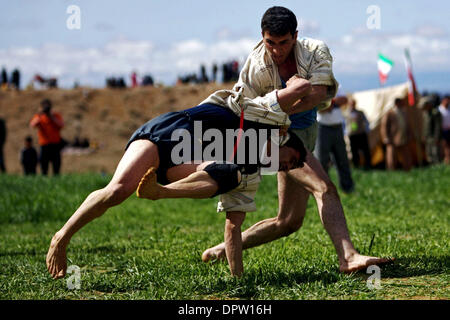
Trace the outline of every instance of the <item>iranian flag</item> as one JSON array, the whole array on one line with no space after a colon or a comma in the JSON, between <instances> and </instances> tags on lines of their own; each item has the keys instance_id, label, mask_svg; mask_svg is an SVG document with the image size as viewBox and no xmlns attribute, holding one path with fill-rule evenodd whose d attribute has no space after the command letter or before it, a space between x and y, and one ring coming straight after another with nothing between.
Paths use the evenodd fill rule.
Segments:
<instances>
[{"instance_id":1,"label":"iranian flag","mask_svg":"<svg viewBox=\"0 0 450 320\"><path fill-rule=\"evenodd\" d=\"M392 60L389 59L381 54L379 54L378 59L378 69L379 77L381 85L382 85L386 82L388 75L392 68L393 64L394 64Z\"/></svg>"},{"instance_id":2,"label":"iranian flag","mask_svg":"<svg viewBox=\"0 0 450 320\"><path fill-rule=\"evenodd\" d=\"M408 101L410 106L414 106L415 100L414 94L416 91L416 87L414 78L412 72L412 65L409 50L405 48L405 65L407 72L409 81L408 82Z\"/></svg>"}]
</instances>

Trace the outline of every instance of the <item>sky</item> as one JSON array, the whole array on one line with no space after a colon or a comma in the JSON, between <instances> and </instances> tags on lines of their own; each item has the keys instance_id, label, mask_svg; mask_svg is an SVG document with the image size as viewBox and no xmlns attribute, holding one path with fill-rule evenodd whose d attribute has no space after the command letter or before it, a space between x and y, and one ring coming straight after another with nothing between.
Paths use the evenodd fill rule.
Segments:
<instances>
[{"instance_id":1,"label":"sky","mask_svg":"<svg viewBox=\"0 0 450 320\"><path fill-rule=\"evenodd\" d=\"M129 83L129 76L134 69L140 76L151 74L157 82L172 86L178 76L200 71L200 65L204 63L209 73L213 63L221 64L233 59L243 62L252 49L261 40L260 21L265 10L274 5L282 5L292 10L297 15L299 36L320 39L327 44L333 57L333 69L342 93L378 88L377 57L380 52L395 62L386 86L398 84L406 81L406 73L403 58L405 48L410 49L413 70L419 90L450 92L450 24L448 18L450 2L445 0L422 1L346 0L335 1L329 0L316 1L222 0L164 0L130 1L104 0L16 0L3 2L0 14L0 66L4 66L9 72L16 67L22 71L22 87L37 73L47 77L57 76L61 87L71 87L76 80L82 85L101 87L105 86L105 78L111 76L123 76ZM68 21L74 23L73 12L66 12L72 4L79 8L79 29L68 29Z\"/></svg>"}]
</instances>

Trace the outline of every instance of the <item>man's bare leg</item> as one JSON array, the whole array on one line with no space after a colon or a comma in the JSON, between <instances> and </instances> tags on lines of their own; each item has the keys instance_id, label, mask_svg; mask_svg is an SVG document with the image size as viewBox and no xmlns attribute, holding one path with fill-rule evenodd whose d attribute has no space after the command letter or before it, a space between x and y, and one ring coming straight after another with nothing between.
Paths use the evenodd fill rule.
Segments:
<instances>
[{"instance_id":1,"label":"man's bare leg","mask_svg":"<svg viewBox=\"0 0 450 320\"><path fill-rule=\"evenodd\" d=\"M341 272L352 272L363 269L372 264L382 264L392 260L381 258L360 255L355 249L350 239L342 206L336 188L322 168L319 161L312 154L308 152L307 160L303 168L298 168L287 173L279 172L278 177L279 203L279 212L276 218L267 219L257 223L245 231L242 237L243 249L255 246L286 236L295 231L301 226L305 214L308 197L306 191L311 192L315 198L321 220L333 243L338 255ZM202 256L203 261L209 261L212 257L220 258L224 256L223 243L205 251Z\"/></svg>"},{"instance_id":2,"label":"man's bare leg","mask_svg":"<svg viewBox=\"0 0 450 320\"><path fill-rule=\"evenodd\" d=\"M442 141L442 148L444 155L444 163L448 165L450 164L450 143L448 143L444 138Z\"/></svg>"},{"instance_id":3,"label":"man's bare leg","mask_svg":"<svg viewBox=\"0 0 450 320\"><path fill-rule=\"evenodd\" d=\"M294 179L305 186L313 195L316 201L318 210L322 223L330 237L338 255L339 263L341 272L349 273L364 269L371 265L381 265L393 261L393 259L365 256L358 253L354 247L351 241L342 205L336 188L321 166L318 160L309 153L307 164L304 168L305 172L301 172L296 170L290 173Z\"/></svg>"},{"instance_id":4,"label":"man's bare leg","mask_svg":"<svg viewBox=\"0 0 450 320\"><path fill-rule=\"evenodd\" d=\"M200 199L212 197L217 192L218 188L217 182L209 176L208 172L202 171L198 171L191 173L188 177L164 186L157 183L156 169L151 167L141 180L136 192L138 197L154 200L169 198L195 198Z\"/></svg>"},{"instance_id":5,"label":"man's bare leg","mask_svg":"<svg viewBox=\"0 0 450 320\"><path fill-rule=\"evenodd\" d=\"M131 143L121 160L111 181L105 188L92 192L85 200L61 229L53 236L47 256L46 261L48 270L52 277L56 279L64 276L66 272L66 249L73 235L87 223L100 216L109 208L119 204L129 197L136 189L141 178L150 166L158 167L159 163L159 159L157 146L148 140L138 140Z\"/></svg>"},{"instance_id":6,"label":"man's bare leg","mask_svg":"<svg viewBox=\"0 0 450 320\"><path fill-rule=\"evenodd\" d=\"M185 164L174 167L168 170L167 176L170 181L178 180L167 185L163 186L157 183L156 168L150 168L141 180L137 189L137 196L141 198L145 198L153 200L168 198L195 198L200 199L212 197L218 191L218 184L206 171L202 170L214 161L208 161L200 164ZM241 174L238 170L237 175L238 182L241 180Z\"/></svg>"},{"instance_id":7,"label":"man's bare leg","mask_svg":"<svg viewBox=\"0 0 450 320\"><path fill-rule=\"evenodd\" d=\"M389 170L395 170L395 164L396 166L395 159L395 148L392 144L388 144L387 146L386 144L386 169Z\"/></svg>"},{"instance_id":8,"label":"man's bare leg","mask_svg":"<svg viewBox=\"0 0 450 320\"><path fill-rule=\"evenodd\" d=\"M278 187L279 209L278 216L260 221L250 227L242 233L243 249L251 248L280 238L286 236L299 229L302 224L306 211L307 203L310 193L289 175L281 171L278 175ZM225 259L225 244L221 243L204 251L202 255L202 260L206 262L212 259Z\"/></svg>"},{"instance_id":9,"label":"man's bare leg","mask_svg":"<svg viewBox=\"0 0 450 320\"><path fill-rule=\"evenodd\" d=\"M240 277L243 272L242 245L241 230L241 225L245 218L245 212L226 212L226 219L224 237L224 247L232 276Z\"/></svg>"}]
</instances>

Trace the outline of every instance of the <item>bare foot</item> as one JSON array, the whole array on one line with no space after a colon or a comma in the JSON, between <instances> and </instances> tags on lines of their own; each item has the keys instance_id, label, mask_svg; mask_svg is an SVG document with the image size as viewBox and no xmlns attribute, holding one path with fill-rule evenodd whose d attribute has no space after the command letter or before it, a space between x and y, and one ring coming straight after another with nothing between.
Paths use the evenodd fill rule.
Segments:
<instances>
[{"instance_id":1,"label":"bare foot","mask_svg":"<svg viewBox=\"0 0 450 320\"><path fill-rule=\"evenodd\" d=\"M157 182L156 168L155 167L151 167L141 179L137 189L136 193L139 198L144 198L154 200L158 200L159 198L160 191L161 187Z\"/></svg>"},{"instance_id":2,"label":"bare foot","mask_svg":"<svg viewBox=\"0 0 450 320\"><path fill-rule=\"evenodd\" d=\"M339 270L344 273L350 273L359 271L365 269L371 265L375 265L379 266L392 263L396 258L383 258L367 256L356 254L346 261L340 263L340 267Z\"/></svg>"},{"instance_id":3,"label":"bare foot","mask_svg":"<svg viewBox=\"0 0 450 320\"><path fill-rule=\"evenodd\" d=\"M61 242L59 238L56 233L53 237L47 254L46 261L47 268L49 272L54 279L58 279L64 277L66 273L67 266L66 255L66 245Z\"/></svg>"},{"instance_id":4,"label":"bare foot","mask_svg":"<svg viewBox=\"0 0 450 320\"><path fill-rule=\"evenodd\" d=\"M222 248L220 244L212 248L210 248L204 251L202 255L202 260L203 262L207 262L211 260L225 260L226 256L224 248Z\"/></svg>"}]
</instances>

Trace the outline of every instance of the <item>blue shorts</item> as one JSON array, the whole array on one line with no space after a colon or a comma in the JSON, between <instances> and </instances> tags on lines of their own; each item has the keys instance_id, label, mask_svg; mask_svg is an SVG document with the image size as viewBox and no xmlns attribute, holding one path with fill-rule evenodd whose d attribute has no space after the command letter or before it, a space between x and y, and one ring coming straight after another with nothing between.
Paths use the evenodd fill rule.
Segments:
<instances>
[{"instance_id":1,"label":"blue shorts","mask_svg":"<svg viewBox=\"0 0 450 320\"><path fill-rule=\"evenodd\" d=\"M125 149L127 149L132 142L142 139L148 140L157 145L160 163L157 172L158 182L162 184L167 184L166 170L176 165L171 161L171 152L174 146L180 142L171 140L172 132L176 129L180 129L184 128L189 130L191 125L189 118L184 112L169 112L171 113L164 114L152 119L143 125L134 132L128 142Z\"/></svg>"},{"instance_id":2,"label":"blue shorts","mask_svg":"<svg viewBox=\"0 0 450 320\"><path fill-rule=\"evenodd\" d=\"M202 121L202 136L204 131L214 128L220 130L223 134L226 129L239 129L240 118L231 111L230 109L212 104L202 104L202 105L181 111L171 112L161 115L149 121L136 130L132 135L127 144L126 149L134 141L141 139L145 139L150 141L157 145L159 154L160 164L157 172L158 182L162 184L168 184L166 173L168 169L177 165L173 163L171 156L173 148L181 142L172 139L172 133L177 129L185 129L191 133L191 155L194 155L194 147L197 141L194 141L194 121ZM277 128L279 127L248 121L244 121L244 130L251 128L258 129L262 128L267 129ZM245 169L247 173L256 172L258 166L254 165L245 165ZM208 145L202 141L202 149ZM195 161L201 159L191 159ZM228 160L226 159L216 159L219 160Z\"/></svg>"},{"instance_id":3,"label":"blue shorts","mask_svg":"<svg viewBox=\"0 0 450 320\"><path fill-rule=\"evenodd\" d=\"M450 130L443 130L442 133L442 137L444 141L446 141L447 144L450 144Z\"/></svg>"}]
</instances>

